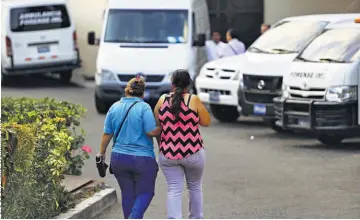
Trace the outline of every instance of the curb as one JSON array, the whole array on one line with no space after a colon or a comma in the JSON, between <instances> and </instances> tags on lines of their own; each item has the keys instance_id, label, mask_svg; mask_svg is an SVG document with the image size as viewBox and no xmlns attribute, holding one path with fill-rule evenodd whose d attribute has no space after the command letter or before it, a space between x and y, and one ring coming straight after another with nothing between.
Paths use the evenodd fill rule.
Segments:
<instances>
[{"instance_id":1,"label":"curb","mask_svg":"<svg viewBox=\"0 0 360 220\"><path fill-rule=\"evenodd\" d=\"M91 197L85 200L78 204L72 209L71 209L65 213L61 214L54 219L89 219L93 218L97 216L103 211L113 205L117 203L117 197L116 190L111 188L110 189L108 188L96 193Z\"/></svg>"}]
</instances>

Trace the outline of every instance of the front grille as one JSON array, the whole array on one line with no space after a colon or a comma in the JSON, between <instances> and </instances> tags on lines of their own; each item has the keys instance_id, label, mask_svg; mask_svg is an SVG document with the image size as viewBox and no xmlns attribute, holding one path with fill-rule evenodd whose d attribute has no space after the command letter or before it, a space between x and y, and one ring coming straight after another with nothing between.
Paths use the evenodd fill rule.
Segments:
<instances>
[{"instance_id":1,"label":"front grille","mask_svg":"<svg viewBox=\"0 0 360 220\"><path fill-rule=\"evenodd\" d=\"M248 90L268 91L276 92L281 91L282 85L282 77L266 76L250 75L244 74L243 77L243 81L245 89Z\"/></svg>"},{"instance_id":2,"label":"front grille","mask_svg":"<svg viewBox=\"0 0 360 220\"><path fill-rule=\"evenodd\" d=\"M220 79L228 80L232 77L227 76L221 76Z\"/></svg>"},{"instance_id":3,"label":"front grille","mask_svg":"<svg viewBox=\"0 0 360 220\"><path fill-rule=\"evenodd\" d=\"M235 70L227 69L221 69L223 72L233 73L237 72Z\"/></svg>"},{"instance_id":4,"label":"front grille","mask_svg":"<svg viewBox=\"0 0 360 220\"><path fill-rule=\"evenodd\" d=\"M210 89L206 89L202 88L204 89L199 90L203 93L217 92L220 93L222 95L231 95L231 91L227 90L222 90Z\"/></svg>"},{"instance_id":5,"label":"front grille","mask_svg":"<svg viewBox=\"0 0 360 220\"><path fill-rule=\"evenodd\" d=\"M145 81L148 82L162 82L162 81L165 76L163 75L146 75L145 77ZM131 79L136 77L136 75L121 75L119 74L118 76L119 80L123 82L127 82L131 80Z\"/></svg>"},{"instance_id":6,"label":"front grille","mask_svg":"<svg viewBox=\"0 0 360 220\"><path fill-rule=\"evenodd\" d=\"M291 85L290 90L303 91L308 91L312 92L310 91L317 92L325 92L325 89L319 88L311 88L307 90L304 90L298 87L292 87Z\"/></svg>"},{"instance_id":7,"label":"front grille","mask_svg":"<svg viewBox=\"0 0 360 220\"><path fill-rule=\"evenodd\" d=\"M298 87L292 87L291 85L289 93L291 97L296 99L311 100L323 100L325 95L326 89L320 88L310 88L306 90L302 89ZM301 93L306 93L306 96L301 95Z\"/></svg>"},{"instance_id":8,"label":"front grille","mask_svg":"<svg viewBox=\"0 0 360 220\"><path fill-rule=\"evenodd\" d=\"M296 94L291 94L290 92L291 97L293 98L300 99L304 99L309 100L307 99L316 100L322 100L324 97L324 95L311 95L304 97L300 95Z\"/></svg>"},{"instance_id":9,"label":"front grille","mask_svg":"<svg viewBox=\"0 0 360 220\"><path fill-rule=\"evenodd\" d=\"M277 96L276 95L268 94L261 94L255 93L245 92L245 100L249 102L256 103L265 103L263 104L273 103L273 99Z\"/></svg>"}]
</instances>

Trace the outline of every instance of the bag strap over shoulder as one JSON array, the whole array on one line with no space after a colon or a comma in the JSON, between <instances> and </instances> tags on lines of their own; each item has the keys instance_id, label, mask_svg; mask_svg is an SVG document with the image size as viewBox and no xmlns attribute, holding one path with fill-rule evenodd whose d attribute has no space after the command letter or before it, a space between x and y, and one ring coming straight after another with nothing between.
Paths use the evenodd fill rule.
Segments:
<instances>
[{"instance_id":1,"label":"bag strap over shoulder","mask_svg":"<svg viewBox=\"0 0 360 220\"><path fill-rule=\"evenodd\" d=\"M131 106L130 106L125 115L125 116L120 125L117 132L115 134L113 140L113 146L115 145L116 141L117 138L120 132L127 117L130 111L139 101L134 102Z\"/></svg>"},{"instance_id":2,"label":"bag strap over shoulder","mask_svg":"<svg viewBox=\"0 0 360 220\"><path fill-rule=\"evenodd\" d=\"M188 108L192 97L192 94L189 94L188 101L187 100L187 105L186 105Z\"/></svg>"}]
</instances>

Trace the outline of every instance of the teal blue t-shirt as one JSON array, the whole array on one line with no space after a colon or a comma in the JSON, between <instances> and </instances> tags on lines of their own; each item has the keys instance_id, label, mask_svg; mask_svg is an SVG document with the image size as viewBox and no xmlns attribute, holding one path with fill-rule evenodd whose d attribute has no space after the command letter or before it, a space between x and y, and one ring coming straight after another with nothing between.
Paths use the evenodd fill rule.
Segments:
<instances>
[{"instance_id":1,"label":"teal blue t-shirt","mask_svg":"<svg viewBox=\"0 0 360 220\"><path fill-rule=\"evenodd\" d=\"M113 152L130 155L141 156L146 156L155 158L153 139L146 134L156 129L156 122L151 107L140 98L132 97L125 97L113 104L107 113L104 125L104 134L111 134L115 135L119 128L121 123L124 119L126 113L132 104L137 101L139 102L133 106L124 122L123 126L117 138L114 146L112 150Z\"/></svg>"}]
</instances>

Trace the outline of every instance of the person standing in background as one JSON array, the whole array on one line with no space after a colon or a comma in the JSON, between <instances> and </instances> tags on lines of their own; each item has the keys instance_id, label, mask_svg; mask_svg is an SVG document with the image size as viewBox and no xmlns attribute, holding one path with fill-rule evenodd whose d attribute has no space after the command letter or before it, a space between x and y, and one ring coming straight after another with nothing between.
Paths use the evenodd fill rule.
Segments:
<instances>
[{"instance_id":1,"label":"person standing in background","mask_svg":"<svg viewBox=\"0 0 360 220\"><path fill-rule=\"evenodd\" d=\"M260 29L260 33L263 34L264 33L269 29L270 29L271 26L268 24L262 24Z\"/></svg>"},{"instance_id":2,"label":"person standing in background","mask_svg":"<svg viewBox=\"0 0 360 220\"><path fill-rule=\"evenodd\" d=\"M212 34L212 40L206 41L206 47L208 59L208 61L211 61L219 59L219 53L218 53L220 48L224 47L226 44L221 41L221 35L218 31L214 31Z\"/></svg>"},{"instance_id":3,"label":"person standing in background","mask_svg":"<svg viewBox=\"0 0 360 220\"><path fill-rule=\"evenodd\" d=\"M239 40L239 36L236 30L232 29L229 29L226 34L226 38L227 42L224 47L220 49L219 53L219 57L222 58L230 56L238 55L244 53L245 53L245 47L244 43Z\"/></svg>"}]
</instances>

